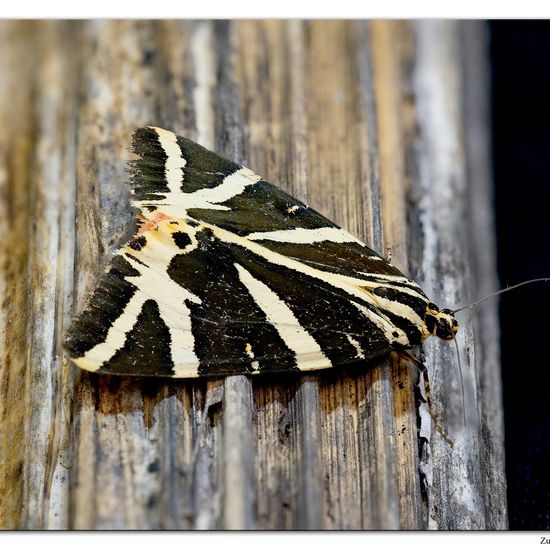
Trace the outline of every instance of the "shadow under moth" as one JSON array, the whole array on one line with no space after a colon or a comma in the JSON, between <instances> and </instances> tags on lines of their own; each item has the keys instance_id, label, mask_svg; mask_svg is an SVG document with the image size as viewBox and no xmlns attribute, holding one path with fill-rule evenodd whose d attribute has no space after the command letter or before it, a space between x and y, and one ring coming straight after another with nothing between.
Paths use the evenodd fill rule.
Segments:
<instances>
[{"instance_id":1,"label":"shadow under moth","mask_svg":"<svg viewBox=\"0 0 550 550\"><path fill-rule=\"evenodd\" d=\"M139 232L117 251L85 307L71 327L65 343L74 364L86 370L110 374L180 378L315 370L362 362L417 346L431 334L451 341L459 328L451 310L441 310L428 299L420 287L361 241L309 207L242 166L225 159L195 143L158 127L138 128L133 137L133 150L140 158L130 164L133 205L141 211Z\"/></svg>"}]
</instances>

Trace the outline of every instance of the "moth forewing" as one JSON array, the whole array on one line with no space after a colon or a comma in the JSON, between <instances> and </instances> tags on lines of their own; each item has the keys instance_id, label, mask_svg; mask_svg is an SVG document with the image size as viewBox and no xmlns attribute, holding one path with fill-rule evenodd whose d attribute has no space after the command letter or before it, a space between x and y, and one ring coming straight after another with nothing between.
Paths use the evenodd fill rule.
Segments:
<instances>
[{"instance_id":1,"label":"moth forewing","mask_svg":"<svg viewBox=\"0 0 550 550\"><path fill-rule=\"evenodd\" d=\"M450 310L439 310L416 284L362 242L314 210L245 168L164 129L149 127L135 131L132 146L140 158L131 164L132 204L141 210L139 232L119 249L88 302L71 327L66 343L75 364L90 371L122 375L188 377L317 370L368 360L418 345L430 334L452 339L458 327Z\"/></svg>"}]
</instances>

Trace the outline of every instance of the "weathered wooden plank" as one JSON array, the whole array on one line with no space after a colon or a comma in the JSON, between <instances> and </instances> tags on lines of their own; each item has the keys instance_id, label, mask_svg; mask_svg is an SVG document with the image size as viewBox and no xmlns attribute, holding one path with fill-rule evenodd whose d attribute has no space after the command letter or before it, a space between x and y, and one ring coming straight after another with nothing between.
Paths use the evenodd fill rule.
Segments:
<instances>
[{"instance_id":1,"label":"weathered wooden plank","mask_svg":"<svg viewBox=\"0 0 550 550\"><path fill-rule=\"evenodd\" d=\"M462 102L465 152L468 160L466 167L468 186L468 199L467 206L472 222L469 226L468 240L471 245L471 268L476 280L476 291L472 299L487 295L500 286L496 278L495 254L486 252L496 250L493 208L494 202L492 188L486 183L491 181L490 152L490 138L487 130L490 126L488 56L488 39L486 25L482 22L467 22L459 27L462 64L463 96ZM480 442L485 451L480 456L482 464L484 511L486 525L492 529L508 529L505 471L503 467L504 461L504 436L502 394L499 362L500 358L498 314L498 304L494 300L475 310L474 326L476 357L477 388L480 423Z\"/></svg>"},{"instance_id":2,"label":"weathered wooden plank","mask_svg":"<svg viewBox=\"0 0 550 550\"><path fill-rule=\"evenodd\" d=\"M479 99L463 108L461 101L463 92L480 94L487 93L482 81L470 81L457 61L460 57L460 26L457 22L420 23L415 24L415 73L413 82L420 153L412 189L419 199L420 226L423 239L422 266L424 286L434 297L441 296L440 303L458 305L472 298L473 282L485 277L488 287L497 287L493 260L485 261L482 270L474 275L471 259L473 253L479 257L487 254L487 250L471 247L468 240L490 245L492 237L478 237L483 231L487 234L487 221L475 227L480 218L471 216L471 193L480 199L480 205L489 206L487 179L487 156L480 162L483 151L464 150L464 123L470 123L472 116L488 116ZM433 479L426 484L429 528L450 529L471 529L504 528L506 507L502 481L491 486L485 484L481 457L487 452L486 442L490 441L502 450L502 436L479 413L482 397L476 379L488 368L494 370L498 360L494 346L485 348L488 363L479 361L476 356L483 346L482 341L474 339L471 321L465 314L461 319L462 329L457 340L463 367L465 403L462 403L460 375L454 350L438 341L429 341L424 348L433 383L434 409L456 444L452 448L440 438L432 436L430 452L425 454ZM465 69L473 62L486 66L481 57L483 50L482 36L479 30L468 38L476 44L477 61L471 52L463 61ZM499 402L500 389L497 377L492 375L494 386L485 391ZM494 515L485 513L486 499L493 499L500 511ZM483 143L483 133L477 128L473 135ZM467 169L478 174L468 182ZM467 424L463 426L462 411L464 406ZM492 210L488 207L485 211L490 220ZM470 165L467 152L474 155Z\"/></svg>"},{"instance_id":3,"label":"weathered wooden plank","mask_svg":"<svg viewBox=\"0 0 550 550\"><path fill-rule=\"evenodd\" d=\"M322 399L328 401L324 406L323 426L327 432L326 439L331 445L327 450L332 456L329 469L326 473L331 497L330 508L334 521L333 527L399 528L397 496L394 425L390 362L386 361L365 371L349 370L323 386ZM312 24L309 63L309 94L315 93L308 102L309 127L310 181L315 182L316 191L310 193L312 206L321 210L353 232L358 233L359 220L363 218L360 190L364 182L360 179L363 161L360 153L365 149L362 127L357 120L357 113L362 110L355 76L358 70L356 29L350 28L343 22L317 22ZM376 218L380 216L379 204L371 207ZM373 235L367 233L367 240L372 243ZM355 422L349 422L349 416L355 417ZM335 401L335 406L330 407L329 403Z\"/></svg>"},{"instance_id":4,"label":"weathered wooden plank","mask_svg":"<svg viewBox=\"0 0 550 550\"><path fill-rule=\"evenodd\" d=\"M0 241L2 276L1 281L2 301L0 338L2 347L0 413L1 424L0 441L0 457L4 466L0 472L0 481L3 489L0 495L1 517L3 526L18 527L25 523L23 505L25 498L25 465L23 458L27 441L21 435L21 426L25 419L26 365L26 327L28 311L26 276L28 262L30 193L32 122L29 110L32 78L31 66L27 61L32 52L24 47L23 39L29 29L24 25L11 25L4 22L2 26L0 55L1 71L5 76L0 82L2 97L12 97L10 104L2 103L0 115L4 129L19 127L19 131L14 137L7 132L2 132L0 144L2 155L0 217L1 230L4 237Z\"/></svg>"},{"instance_id":5,"label":"weathered wooden plank","mask_svg":"<svg viewBox=\"0 0 550 550\"><path fill-rule=\"evenodd\" d=\"M413 130L406 100L409 76L407 68L414 50L410 27L402 22L373 22L372 42L374 70L373 82L375 86L378 128L378 154L382 199L381 203L385 246L391 250L392 262L406 272L410 271L407 248L408 236L408 226L403 222L407 217L408 176L406 166L405 151ZM418 458L417 409L415 390L419 375L414 367L393 357L393 385L397 467L399 490L399 506L400 526L409 530L422 527L422 500L420 492L420 475Z\"/></svg>"},{"instance_id":6,"label":"weathered wooden plank","mask_svg":"<svg viewBox=\"0 0 550 550\"><path fill-rule=\"evenodd\" d=\"M4 169L0 174L0 228L9 238L0 242L2 309L0 341L0 457L4 466L0 474L0 525L5 528L258 528L262 529L457 528L505 528L506 521L495 309L483 309L475 330L466 320L459 339L466 384L468 427L463 428L459 380L453 348L432 341L424 349L432 380L435 415L456 443L453 449L432 428L425 407L420 406L421 430L418 434L418 372L394 358L369 369L347 369L304 376L198 381L137 381L95 376L72 369L61 347L64 329L91 289L108 255L134 228L123 169L133 128L152 123L170 128L247 165L335 220L381 252L390 245L395 265L415 276L442 306L470 299L473 275L494 289L493 242L488 185L484 70L483 29L479 23L327 21L153 21L2 23L0 118L5 130L0 140Z\"/></svg>"},{"instance_id":7,"label":"weathered wooden plank","mask_svg":"<svg viewBox=\"0 0 550 550\"><path fill-rule=\"evenodd\" d=\"M70 526L77 528L183 528L193 526L195 509L189 509L193 499L193 463L194 439L200 408L190 406L195 400L192 384L183 382L174 384L154 381L134 381L100 378L79 372L74 416L73 461ZM90 60L83 68L80 112L78 193L79 221L92 217L87 226L77 229L77 272L91 279L77 281L80 299L93 281L101 262L96 252L110 250L127 232L132 217L128 209L128 190L124 182L124 160L128 158L128 135L136 125L148 124L157 119L158 99L155 90L159 69L151 60L156 47L154 25L146 22L88 22L82 36L83 57Z\"/></svg>"}]
</instances>

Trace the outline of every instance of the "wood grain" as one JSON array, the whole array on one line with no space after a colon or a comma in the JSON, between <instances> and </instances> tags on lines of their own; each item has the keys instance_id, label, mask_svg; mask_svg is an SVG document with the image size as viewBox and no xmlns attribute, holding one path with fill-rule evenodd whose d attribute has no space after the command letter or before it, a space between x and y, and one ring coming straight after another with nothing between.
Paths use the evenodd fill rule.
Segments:
<instances>
[{"instance_id":1,"label":"wood grain","mask_svg":"<svg viewBox=\"0 0 550 550\"><path fill-rule=\"evenodd\" d=\"M496 287L489 168L486 29L479 22L321 21L5 21L0 23L0 232L0 463L0 528L9 529L502 529L507 528L496 306L485 307L474 320L463 316L458 341L465 383L467 424L465 428L456 352L443 342L429 341L418 354L429 368L435 418L454 443L451 447L435 428L423 401L416 369L396 356L367 367L297 376L234 377L205 381L132 380L88 374L71 366L62 346L64 332L114 250L135 228L125 169L132 130L147 123L169 128L253 169L351 231L384 255L390 246L394 264L415 278L440 306L454 307Z\"/></svg>"}]
</instances>

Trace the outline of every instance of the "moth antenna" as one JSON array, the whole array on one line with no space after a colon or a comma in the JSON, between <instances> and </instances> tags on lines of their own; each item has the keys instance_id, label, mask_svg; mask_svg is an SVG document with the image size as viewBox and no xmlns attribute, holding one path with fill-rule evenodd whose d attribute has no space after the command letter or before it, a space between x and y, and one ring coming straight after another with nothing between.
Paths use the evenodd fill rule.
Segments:
<instances>
[{"instance_id":1,"label":"moth antenna","mask_svg":"<svg viewBox=\"0 0 550 550\"><path fill-rule=\"evenodd\" d=\"M454 339L455 349L456 349L460 375L461 387L463 406L462 405L463 414L464 426L466 427L467 423L466 419L465 404L465 394L463 376L461 363L459 350L458 345L458 344L455 337Z\"/></svg>"},{"instance_id":2,"label":"moth antenna","mask_svg":"<svg viewBox=\"0 0 550 550\"><path fill-rule=\"evenodd\" d=\"M503 293L507 292L528 284L539 282L546 282L550 281L550 277L545 277L543 278L538 278L527 280L509 287L494 292L468 305L459 308L454 310L453 313L457 313L458 312L466 309L471 308L483 302Z\"/></svg>"}]
</instances>

